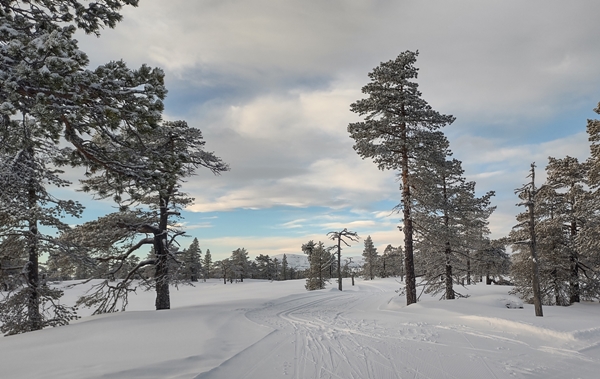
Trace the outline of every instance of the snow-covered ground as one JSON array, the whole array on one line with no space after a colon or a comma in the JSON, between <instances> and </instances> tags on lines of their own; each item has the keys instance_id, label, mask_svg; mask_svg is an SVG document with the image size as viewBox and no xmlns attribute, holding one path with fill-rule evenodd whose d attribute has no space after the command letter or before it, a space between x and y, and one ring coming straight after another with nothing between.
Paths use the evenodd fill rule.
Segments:
<instances>
[{"instance_id":1,"label":"snow-covered ground","mask_svg":"<svg viewBox=\"0 0 600 379\"><path fill-rule=\"evenodd\" d=\"M216 280L172 291L173 310L153 311L153 292L142 292L132 298L128 312L82 318L68 326L34 332L0 339L0 378L212 378L235 379L313 378L374 379L403 378L600 378L600 303L585 303L567 307L544 307L545 318L535 318L532 306L526 304L519 310L519 300L507 294L509 287L476 285L467 287L470 298L448 301L423 296L420 303L407 307L395 291L400 286L393 278L373 281L358 280L355 287L344 281L344 293L333 289L309 292L304 290L304 280L281 282L251 281L225 285ZM66 300L71 302L81 291L80 287L67 291Z\"/></svg>"}]
</instances>

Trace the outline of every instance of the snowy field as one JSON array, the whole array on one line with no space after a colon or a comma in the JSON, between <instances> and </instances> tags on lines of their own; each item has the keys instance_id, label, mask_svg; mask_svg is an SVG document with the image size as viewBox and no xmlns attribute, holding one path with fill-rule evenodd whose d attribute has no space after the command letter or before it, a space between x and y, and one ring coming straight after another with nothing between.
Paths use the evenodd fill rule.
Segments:
<instances>
[{"instance_id":1,"label":"snowy field","mask_svg":"<svg viewBox=\"0 0 600 379\"><path fill-rule=\"evenodd\" d=\"M330 289L310 292L304 291L304 280L281 282L250 281L224 285L217 280L172 290L173 310L153 311L153 292L141 292L132 298L128 312L90 317L85 309L80 312L84 317L68 326L40 331L0 339L0 378L203 378L239 379L304 378L377 379L400 378L600 378L600 303L585 303L567 307L544 307L545 318L535 318L532 306L525 304L524 309L507 308L507 304L519 307L520 301L507 294L509 287L476 285L468 287L469 298L443 302L424 295L419 304L407 307L394 291L400 286L393 278L373 281L358 280L355 287L344 281L345 292ZM78 288L66 291L66 301L72 301L82 290Z\"/></svg>"}]
</instances>

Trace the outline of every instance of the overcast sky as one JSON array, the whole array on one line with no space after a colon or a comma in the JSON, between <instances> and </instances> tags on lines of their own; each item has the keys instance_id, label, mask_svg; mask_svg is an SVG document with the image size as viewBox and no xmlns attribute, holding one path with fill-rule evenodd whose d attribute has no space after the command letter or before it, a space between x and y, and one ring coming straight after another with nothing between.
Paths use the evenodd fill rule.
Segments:
<instances>
[{"instance_id":1,"label":"overcast sky","mask_svg":"<svg viewBox=\"0 0 600 379\"><path fill-rule=\"evenodd\" d=\"M219 260L238 247L245 247L252 256L259 254L301 253L300 245L310 239L326 241L326 232L347 227L365 238L370 234L381 252L387 244L402 245L404 236L396 229L401 216L390 211L401 199L394 171L379 171L371 161L362 161L353 149L346 126L359 118L348 110L351 103L362 97L360 88L368 82L367 72L407 50L418 50L419 84L423 97L435 110L458 118L446 131L455 157L463 161L467 179L476 181L479 194L495 190L494 205L499 207L490 220L494 239L508 234L518 210L513 190L525 182L530 162L538 163L541 178L548 156L587 158L589 149L585 131L586 119L600 117L592 111L600 100L600 1L499 1L303 0L287 1L257 0L141 0L138 8L125 8L123 21L113 30L105 30L100 38L78 34L81 49L89 55L93 67L109 61L123 59L132 68L145 63L165 69L168 92L165 119L182 119L202 130L208 147L231 166L231 171L217 177L201 171L183 186L196 200L184 219L190 233ZM89 219L106 210L106 205L86 201ZM343 253L360 256L364 245L362 241Z\"/></svg>"}]
</instances>

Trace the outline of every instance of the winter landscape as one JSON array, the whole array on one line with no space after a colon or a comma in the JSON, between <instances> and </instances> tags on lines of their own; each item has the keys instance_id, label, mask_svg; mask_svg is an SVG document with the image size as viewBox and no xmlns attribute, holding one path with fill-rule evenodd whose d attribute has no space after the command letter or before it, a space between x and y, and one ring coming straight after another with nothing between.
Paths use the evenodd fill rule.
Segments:
<instances>
[{"instance_id":1,"label":"winter landscape","mask_svg":"<svg viewBox=\"0 0 600 379\"><path fill-rule=\"evenodd\" d=\"M532 305L524 304L516 297L507 294L508 287L476 283L465 290L471 297L450 302L424 295L418 304L407 307L395 291L401 286L395 279L357 280L355 287L346 279L344 292L333 289L306 292L303 280L275 282L253 280L226 285L214 280L172 291L173 302L178 305L167 312L153 311L153 293L141 292L132 298L128 312L83 318L66 327L54 328L0 339L2 378L300 378L350 378L371 379L406 378L596 378L600 364L600 308L597 303L583 303L568 307L546 308L545 318L535 318ZM66 301L73 301L82 289L66 290Z\"/></svg>"},{"instance_id":2,"label":"winter landscape","mask_svg":"<svg viewBox=\"0 0 600 379\"><path fill-rule=\"evenodd\" d=\"M600 42L600 2L547 0L433 1L264 0L0 0L0 335L0 378L41 378L597 378L600 372Z\"/></svg>"}]
</instances>

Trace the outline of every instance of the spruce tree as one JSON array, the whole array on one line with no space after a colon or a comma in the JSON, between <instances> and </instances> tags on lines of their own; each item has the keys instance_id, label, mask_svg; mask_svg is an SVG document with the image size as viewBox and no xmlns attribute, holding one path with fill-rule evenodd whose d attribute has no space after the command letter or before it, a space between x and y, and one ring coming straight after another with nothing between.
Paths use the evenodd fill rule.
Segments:
<instances>
[{"instance_id":1,"label":"spruce tree","mask_svg":"<svg viewBox=\"0 0 600 379\"><path fill-rule=\"evenodd\" d=\"M418 52L405 51L394 60L382 63L369 74L371 82L362 88L362 92L369 96L350 105L352 111L365 117L364 121L349 124L348 130L355 143L354 148L361 157L373 159L379 169L400 170L403 222L403 230L405 238L404 252L405 256L407 305L417 302L416 286L413 251L413 227L411 183L411 169L422 162L430 159L429 152L435 150L441 134L435 132L440 128L453 122L454 116L443 115L433 110L421 96L416 81L418 69L414 66Z\"/></svg>"},{"instance_id":2,"label":"spruce tree","mask_svg":"<svg viewBox=\"0 0 600 379\"><path fill-rule=\"evenodd\" d=\"M236 280L240 279L240 282L243 282L244 278L249 276L250 263L248 259L248 253L245 248L238 248L232 252L230 259L230 267L229 267L232 277Z\"/></svg>"},{"instance_id":3,"label":"spruce tree","mask_svg":"<svg viewBox=\"0 0 600 379\"><path fill-rule=\"evenodd\" d=\"M307 271L305 288L310 291L312 290L324 289L329 278L328 273L334 257L321 241L316 244L311 240L302 245L302 251L308 255L309 267Z\"/></svg>"},{"instance_id":4,"label":"spruce tree","mask_svg":"<svg viewBox=\"0 0 600 379\"><path fill-rule=\"evenodd\" d=\"M212 264L212 258L211 254L210 249L207 249L204 257L203 264L203 273L204 281L205 283L207 278L210 278Z\"/></svg>"},{"instance_id":5,"label":"spruce tree","mask_svg":"<svg viewBox=\"0 0 600 379\"><path fill-rule=\"evenodd\" d=\"M286 254L284 254L282 260L281 264L282 268L282 278L284 281L288 279L288 263Z\"/></svg>"},{"instance_id":6,"label":"spruce tree","mask_svg":"<svg viewBox=\"0 0 600 379\"><path fill-rule=\"evenodd\" d=\"M202 252L199 246L199 242L197 238L194 238L192 242L188 248L183 252L183 263L182 267L184 275L185 280L189 280L192 282L197 282L199 278L200 274L202 270L201 260L201 256Z\"/></svg>"},{"instance_id":7,"label":"spruce tree","mask_svg":"<svg viewBox=\"0 0 600 379\"><path fill-rule=\"evenodd\" d=\"M378 265L378 259L379 257L376 249L373 243L371 236L369 235L364 242L364 249L362 254L364 258L363 273L365 279L373 280L377 271Z\"/></svg>"}]
</instances>

